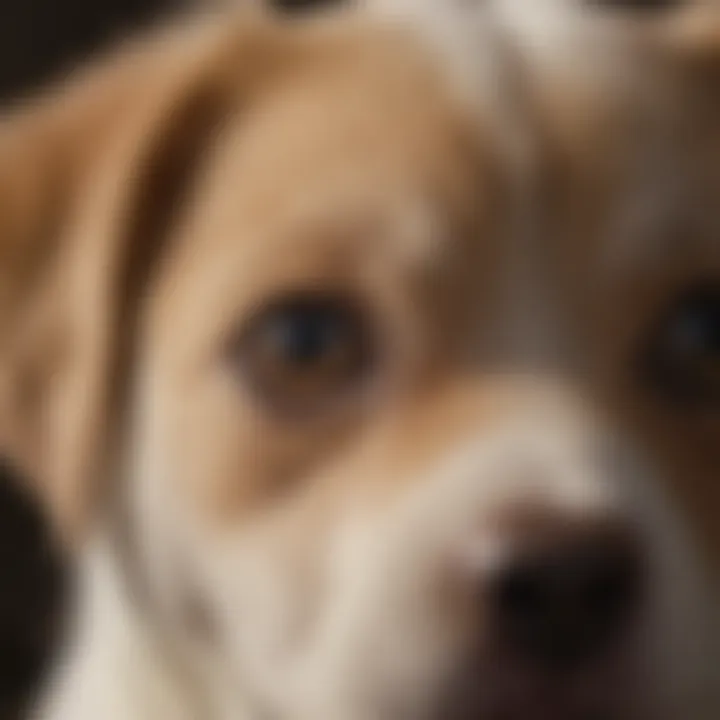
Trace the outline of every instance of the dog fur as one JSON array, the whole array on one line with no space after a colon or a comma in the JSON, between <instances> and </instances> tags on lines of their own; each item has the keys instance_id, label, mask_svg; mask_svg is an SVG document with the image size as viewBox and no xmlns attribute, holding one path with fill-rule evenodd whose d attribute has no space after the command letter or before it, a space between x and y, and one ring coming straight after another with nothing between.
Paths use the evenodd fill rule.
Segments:
<instances>
[{"instance_id":1,"label":"dog fur","mask_svg":"<svg viewBox=\"0 0 720 720\"><path fill-rule=\"evenodd\" d=\"M665 404L631 374L634 356L664 304L697 278L720 277L715 190L720 184L718 26L712 8L635 21L582 12L569 3L539 2L529 14L510 2L432 11L371 9L288 22L259 12L209 18L131 44L55 91L6 114L0 137L0 440L31 477L78 565L77 610L65 650L37 713L48 720L209 719L364 720L542 718L541 710L511 698L533 690L493 657L488 599L464 581L468 566L480 578L518 542L542 543L554 536L629 519L648 549L652 596L630 657L572 682L600 716L629 720L714 720L718 713L715 582L720 554L717 472L719 425L713 415ZM238 349L237 334L273 300L300 290L350 296L370 319L378 354L369 381L298 417L256 390Z\"/></svg>"}]
</instances>

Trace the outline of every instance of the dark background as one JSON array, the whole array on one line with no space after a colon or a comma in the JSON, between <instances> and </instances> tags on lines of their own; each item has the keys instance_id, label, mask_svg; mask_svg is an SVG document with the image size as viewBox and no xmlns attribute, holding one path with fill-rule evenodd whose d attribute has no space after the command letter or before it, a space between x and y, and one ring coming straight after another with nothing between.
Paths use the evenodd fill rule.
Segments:
<instances>
[{"instance_id":1,"label":"dark background","mask_svg":"<svg viewBox=\"0 0 720 720\"><path fill-rule=\"evenodd\" d=\"M25 93L47 82L64 71L69 65L90 55L94 50L130 29L141 26L178 8L184 0L6 0L0 4L0 100L4 101L20 93Z\"/></svg>"}]
</instances>

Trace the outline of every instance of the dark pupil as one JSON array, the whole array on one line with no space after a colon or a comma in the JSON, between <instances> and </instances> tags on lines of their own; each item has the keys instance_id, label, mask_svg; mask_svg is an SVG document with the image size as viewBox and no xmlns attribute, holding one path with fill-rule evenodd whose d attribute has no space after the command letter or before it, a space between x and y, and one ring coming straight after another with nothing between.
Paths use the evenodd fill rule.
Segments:
<instances>
[{"instance_id":1,"label":"dark pupil","mask_svg":"<svg viewBox=\"0 0 720 720\"><path fill-rule=\"evenodd\" d=\"M673 355L679 360L684 358L693 361L716 360L720 359L720 290L715 292L705 291L687 299L680 309L669 330L668 342Z\"/></svg>"},{"instance_id":2,"label":"dark pupil","mask_svg":"<svg viewBox=\"0 0 720 720\"><path fill-rule=\"evenodd\" d=\"M651 352L650 372L652 377L678 399L716 402L720 397L720 287L698 288L684 297L670 314L666 316Z\"/></svg>"},{"instance_id":3,"label":"dark pupil","mask_svg":"<svg viewBox=\"0 0 720 720\"><path fill-rule=\"evenodd\" d=\"M329 6L346 4L341 0L271 0L270 5L278 10L286 12L297 12L322 8Z\"/></svg>"},{"instance_id":4,"label":"dark pupil","mask_svg":"<svg viewBox=\"0 0 720 720\"><path fill-rule=\"evenodd\" d=\"M307 366L321 361L345 340L345 330L343 320L339 315L328 308L308 306L287 310L278 316L271 329L272 334L271 339L272 346L279 357L290 365Z\"/></svg>"},{"instance_id":5,"label":"dark pupil","mask_svg":"<svg viewBox=\"0 0 720 720\"><path fill-rule=\"evenodd\" d=\"M621 10L644 11L661 10L673 8L680 5L683 0L586 0L587 5Z\"/></svg>"}]
</instances>

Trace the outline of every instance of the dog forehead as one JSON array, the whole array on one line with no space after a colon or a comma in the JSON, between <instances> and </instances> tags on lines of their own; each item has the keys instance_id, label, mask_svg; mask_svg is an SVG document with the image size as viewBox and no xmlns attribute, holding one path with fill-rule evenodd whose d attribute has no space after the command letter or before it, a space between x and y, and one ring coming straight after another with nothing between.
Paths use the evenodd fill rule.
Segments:
<instances>
[{"instance_id":1,"label":"dog forehead","mask_svg":"<svg viewBox=\"0 0 720 720\"><path fill-rule=\"evenodd\" d=\"M485 68L496 84L514 80L502 93L487 92L492 83L484 85L470 103L451 78L456 69L417 33L375 25L322 52L322 60L289 72L232 116L210 149L180 244L182 260L169 265L176 276L186 276L194 289L219 285L217 278L224 275L228 286L255 285L267 269L267 285L308 268L323 282L370 258L401 258L441 266L443 257L474 254L478 246L515 244L516 217L527 217L521 239L589 265L619 232L611 228L611 214L634 215L636 188L640 188L653 204L663 172L633 181L631 169L646 157L658 135L653 108L667 107L668 99L658 104L634 92L633 81L606 77L596 87L581 70L565 67L561 72L531 43L515 40L524 53L493 53L494 62ZM549 188L557 197L556 227L546 228L534 212ZM627 63L633 78L640 77L648 59L637 54L638 64ZM597 36L588 46L588 54L598 58L605 41ZM576 43L564 43L565 53L578 54L577 39L568 29L562 31ZM522 162L510 151L520 139L527 151ZM622 212L618 187L627 188L629 212ZM616 59L618 63L634 56L628 40ZM493 48L511 42L500 32ZM566 253L560 239L573 245Z\"/></svg>"},{"instance_id":2,"label":"dog forehead","mask_svg":"<svg viewBox=\"0 0 720 720\"><path fill-rule=\"evenodd\" d=\"M201 279L201 266L221 266L234 274L252 264L258 273L262 266L327 266L327 273L337 272L336 257L346 263L378 253L413 259L438 259L457 236L448 228L489 213L500 184L506 182L493 135L449 90L436 66L412 42L403 47L401 35L396 47L381 58L379 49L368 62L365 48L358 48L355 57L346 48L336 64L305 75L301 73L266 91L258 101L230 116L208 149L178 242L177 274L186 262L191 272L184 275ZM379 43L369 43L374 52Z\"/></svg>"}]
</instances>

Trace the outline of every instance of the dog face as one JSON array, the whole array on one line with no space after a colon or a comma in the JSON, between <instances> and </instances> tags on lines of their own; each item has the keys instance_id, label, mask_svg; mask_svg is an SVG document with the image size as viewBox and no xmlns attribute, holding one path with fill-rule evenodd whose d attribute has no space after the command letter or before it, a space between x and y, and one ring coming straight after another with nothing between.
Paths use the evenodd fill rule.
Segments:
<instances>
[{"instance_id":1,"label":"dog face","mask_svg":"<svg viewBox=\"0 0 720 720\"><path fill-rule=\"evenodd\" d=\"M713 717L712 583L718 556L715 476L718 247L710 194L716 185L712 42L676 25L613 35L624 81L592 70L609 46L564 23L556 58L528 27L485 46L471 95L438 49L409 32L353 20L286 27L264 22L198 30L129 55L37 111L9 120L2 152L29 175L2 179L4 257L9 259L0 324L9 340L3 354L2 431L19 459L34 469L65 529L94 518L88 537L109 540L126 583L143 589L134 608L162 631L217 707L204 716L380 720L392 718L606 718L651 720ZM589 53L568 66L574 45Z\"/></svg>"}]
</instances>

